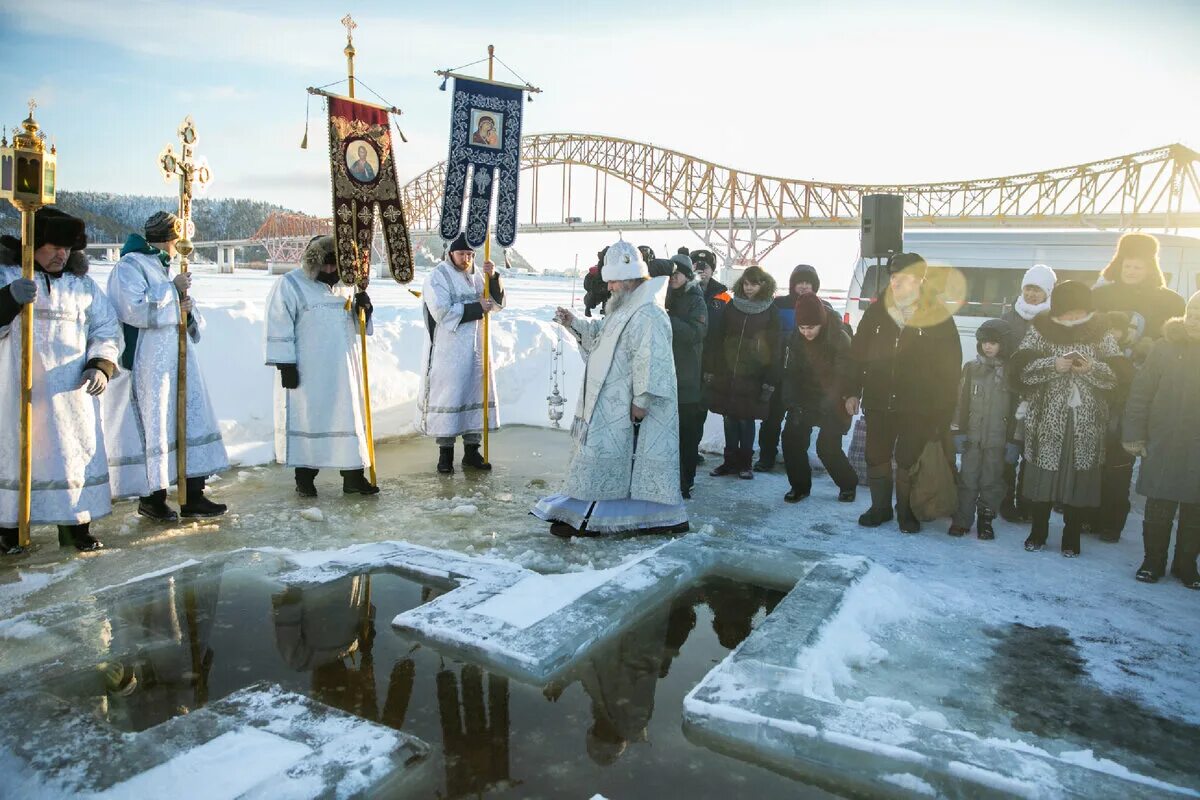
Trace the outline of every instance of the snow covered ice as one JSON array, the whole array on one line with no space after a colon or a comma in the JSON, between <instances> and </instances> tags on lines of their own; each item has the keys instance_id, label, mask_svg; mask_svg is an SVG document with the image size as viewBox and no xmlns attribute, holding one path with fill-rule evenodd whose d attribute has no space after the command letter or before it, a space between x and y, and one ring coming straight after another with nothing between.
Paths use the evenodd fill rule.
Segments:
<instances>
[{"instance_id":1,"label":"snow covered ice","mask_svg":"<svg viewBox=\"0 0 1200 800\"><path fill-rule=\"evenodd\" d=\"M1087 540L1078 560L1023 551L1023 529L998 521L996 542L950 539L936 523L916 537L854 525L867 500L838 505L835 488L819 472L811 499L785 506L782 470L749 482L701 476L689 507L693 537L555 540L527 511L562 476L570 439L545 426L555 305L569 304L570 281L510 278L510 307L492 327L504 430L491 437L491 475L434 475L435 445L411 432L423 329L417 302L403 287L382 283L372 289L376 310L371 369L381 495L346 498L335 470L320 474L316 499L296 497L290 473L270 465L272 371L261 365L262 303L274 277L198 274L194 288L207 320L201 358L235 467L210 489L231 511L225 518L163 527L138 518L128 501L93 529L111 549L82 556L52 546L47 529L35 530L36 553L0 564L0 764L7 777L0 796L49 797L94 790L105 796L153 796L203 775L209 796L348 796L394 789L413 797L481 792L486 796L555 796L553 785L583 797L663 796L684 785L742 796L818 796L829 793L1131 797L1197 795L1200 709L1195 595L1171 581L1148 587L1131 578L1142 554L1137 513L1116 545ZM119 608L161 608L173 596L177 624L198 612L213 622L210 696L178 703L143 730L116 726L59 677L87 675L122 655L133 629ZM371 573L370 616L373 665L333 644L341 672L295 671L275 643L294 611L337 627L321 587L347 595ZM464 751L476 743L419 698L453 697L466 709L478 684L494 742L505 724L504 770L464 766ZM592 695L614 677L637 702L639 734L601 756L593 730L602 716ZM112 765L98 773L75 740L46 736L17 740L63 716L76 720ZM566 339L562 390L573 409L582 364ZM389 717L411 668L415 672L407 723ZM255 766L216 769L250 746L264 755ZM684 621L684 644L664 655L662 643ZM189 613L185 595L194 588L213 608ZM631 667L646 659L646 641L655 642L653 673ZM268 648L274 660L244 655L238 648ZM215 575L222 586L216 595L200 591ZM716 445L718 420L709 419L708 444ZM743 581L699 591L705 580ZM318 662L321 642L304 639ZM164 644L157 632L138 647ZM541 750L553 763L526 761ZM500 696L518 712L500 714ZM748 609L732 623L729 608Z\"/></svg>"}]
</instances>

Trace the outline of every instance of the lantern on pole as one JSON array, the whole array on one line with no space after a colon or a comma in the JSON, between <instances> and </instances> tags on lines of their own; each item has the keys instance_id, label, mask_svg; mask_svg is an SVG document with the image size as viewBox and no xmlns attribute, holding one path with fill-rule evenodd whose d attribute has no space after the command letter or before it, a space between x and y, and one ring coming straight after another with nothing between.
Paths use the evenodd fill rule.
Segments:
<instances>
[{"instance_id":1,"label":"lantern on pole","mask_svg":"<svg viewBox=\"0 0 1200 800\"><path fill-rule=\"evenodd\" d=\"M22 123L22 131L14 133L12 145L0 138L0 198L8 201L21 212L22 278L32 280L34 276L34 221L37 208L55 203L56 189L56 148L52 145L47 151L42 134L34 117L37 102L29 100L29 116ZM33 302L23 306L21 313L21 382L19 402L20 412L20 491L18 507L19 544L26 548L30 543L33 413L32 408Z\"/></svg>"}]
</instances>

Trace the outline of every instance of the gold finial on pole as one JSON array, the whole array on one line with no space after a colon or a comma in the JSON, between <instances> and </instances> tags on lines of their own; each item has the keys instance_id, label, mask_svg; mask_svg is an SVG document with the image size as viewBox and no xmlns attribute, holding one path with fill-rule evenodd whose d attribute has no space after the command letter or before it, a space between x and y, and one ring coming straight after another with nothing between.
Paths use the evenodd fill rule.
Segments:
<instances>
[{"instance_id":1,"label":"gold finial on pole","mask_svg":"<svg viewBox=\"0 0 1200 800\"><path fill-rule=\"evenodd\" d=\"M348 82L348 94L350 98L355 98L354 62L355 50L352 40L352 32L357 26L351 15L347 14L341 21L341 24L346 27L347 35L347 42L344 52L347 58Z\"/></svg>"}]
</instances>

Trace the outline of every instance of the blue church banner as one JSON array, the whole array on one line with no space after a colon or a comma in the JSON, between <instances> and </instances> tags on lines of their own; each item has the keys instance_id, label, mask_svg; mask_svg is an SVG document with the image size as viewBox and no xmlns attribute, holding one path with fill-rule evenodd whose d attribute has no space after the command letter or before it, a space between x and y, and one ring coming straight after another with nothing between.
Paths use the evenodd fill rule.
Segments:
<instances>
[{"instance_id":1,"label":"blue church banner","mask_svg":"<svg viewBox=\"0 0 1200 800\"><path fill-rule=\"evenodd\" d=\"M487 239L492 197L496 197L496 241L506 248L516 241L523 88L454 76L453 103L440 232L442 239L452 240L465 230L467 241L473 247L480 247Z\"/></svg>"}]
</instances>

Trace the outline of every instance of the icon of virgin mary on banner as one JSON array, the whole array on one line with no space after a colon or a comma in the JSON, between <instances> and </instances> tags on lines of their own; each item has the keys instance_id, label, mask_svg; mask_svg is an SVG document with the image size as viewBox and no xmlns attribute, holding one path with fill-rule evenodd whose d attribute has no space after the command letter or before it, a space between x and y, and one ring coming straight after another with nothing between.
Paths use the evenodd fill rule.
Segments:
<instances>
[{"instance_id":1,"label":"icon of virgin mary on banner","mask_svg":"<svg viewBox=\"0 0 1200 800\"><path fill-rule=\"evenodd\" d=\"M330 97L328 101L329 115L329 133L335 242L339 275L343 282L364 289L369 281L369 262L374 232L375 211L378 206L387 260L392 276L397 282L406 283L413 278L413 262L410 237L405 218L395 168L387 111L377 106L342 97Z\"/></svg>"},{"instance_id":2,"label":"icon of virgin mary on banner","mask_svg":"<svg viewBox=\"0 0 1200 800\"><path fill-rule=\"evenodd\" d=\"M521 137L521 118L525 88L454 76L453 104L440 233L443 239L451 240L464 230L464 205L466 206L465 234L471 247L480 247L487 238L493 193L496 198L496 241L503 247L511 247L516 237Z\"/></svg>"}]
</instances>

